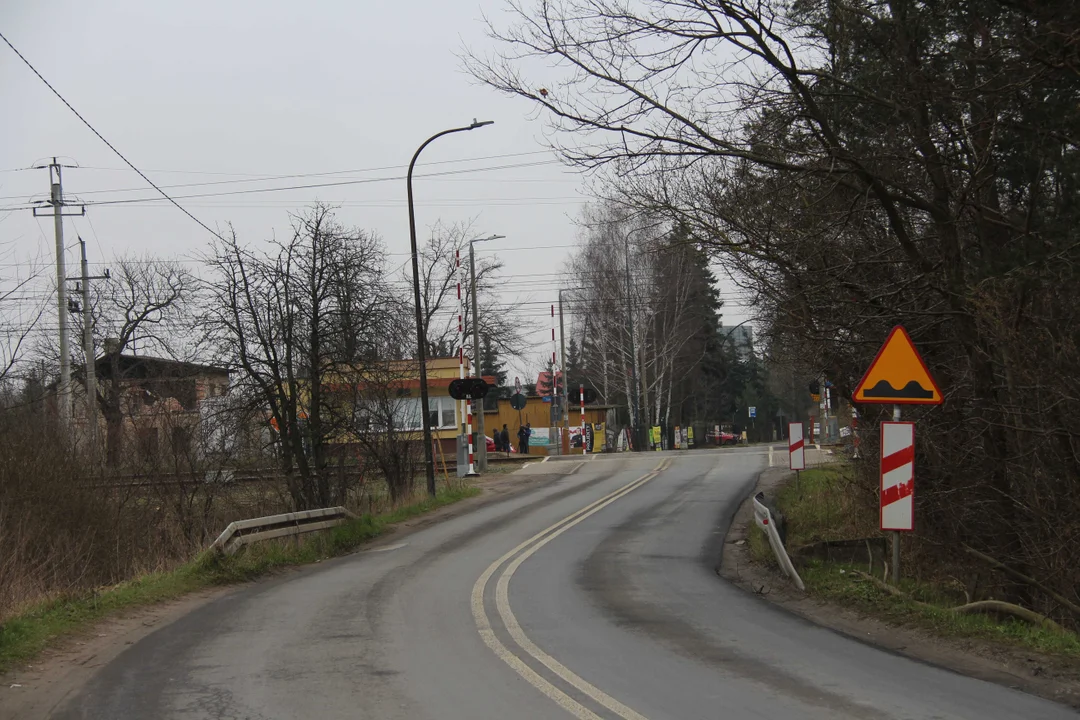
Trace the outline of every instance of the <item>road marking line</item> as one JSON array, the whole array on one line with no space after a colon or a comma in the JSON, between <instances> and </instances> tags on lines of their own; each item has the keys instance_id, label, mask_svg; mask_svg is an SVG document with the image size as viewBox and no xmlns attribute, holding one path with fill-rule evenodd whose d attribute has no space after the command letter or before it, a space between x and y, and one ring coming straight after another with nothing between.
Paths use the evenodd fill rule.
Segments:
<instances>
[{"instance_id":1,"label":"road marking line","mask_svg":"<svg viewBox=\"0 0 1080 720\"><path fill-rule=\"evenodd\" d=\"M484 607L484 591L491 578L500 566L534 543L538 543L501 574L496 590L496 604L500 617L514 641L528 654L540 662L565 681L606 708L628 720L647 720L644 717L601 691L546 654L525 635L509 607L508 598L509 579L524 560L549 541L571 527L653 479L671 464L671 458L665 458L655 469L555 523L512 549L489 566L474 584L471 600L471 609L481 638L496 655L528 682L580 720L602 720L600 717L535 672L496 637Z\"/></svg>"}]
</instances>

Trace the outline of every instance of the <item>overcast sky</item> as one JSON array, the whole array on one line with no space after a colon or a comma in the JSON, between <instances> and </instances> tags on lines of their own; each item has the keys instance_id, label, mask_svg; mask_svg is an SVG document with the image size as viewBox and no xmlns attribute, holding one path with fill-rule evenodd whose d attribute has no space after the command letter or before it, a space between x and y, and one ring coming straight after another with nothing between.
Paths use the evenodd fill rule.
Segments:
<instances>
[{"instance_id":1,"label":"overcast sky","mask_svg":"<svg viewBox=\"0 0 1080 720\"><path fill-rule=\"evenodd\" d=\"M546 149L543 124L524 101L501 96L464 75L455 54L464 46L486 47L480 15L501 16L503 0L382 2L191 0L171 3L124 0L89 2L9 0L0 4L1 31L85 118L126 156L206 224L217 229L231 222L243 240L255 243L288 231L289 214L317 199L339 205L341 221L373 230L384 239L394 267L407 262L408 226L403 168L420 142L437 131L479 120L494 120L496 125L440 139L426 150L417 174L454 173L414 180L420 235L435 223L474 219L478 235L501 234L507 239L479 246L506 262L501 297L518 308L505 319L532 325L530 365L546 351L544 304L555 300L558 274L578 232L574 224L586 199L582 177L560 165ZM0 208L21 207L48 194L47 170L20 170L56 155L81 168L64 171L65 193L86 201L147 200L87 207L87 217L67 220L68 239L85 238L92 263L132 251L188 260L207 248L208 233L156 194L80 122L7 47L0 44ZM18 210L0 213L0 250L13 253L0 260L0 281L10 283L23 260L34 255L51 264L54 255L52 221ZM206 197L185 196L362 180L359 184ZM747 317L728 300L725 325ZM69 243L69 264L78 257Z\"/></svg>"}]
</instances>

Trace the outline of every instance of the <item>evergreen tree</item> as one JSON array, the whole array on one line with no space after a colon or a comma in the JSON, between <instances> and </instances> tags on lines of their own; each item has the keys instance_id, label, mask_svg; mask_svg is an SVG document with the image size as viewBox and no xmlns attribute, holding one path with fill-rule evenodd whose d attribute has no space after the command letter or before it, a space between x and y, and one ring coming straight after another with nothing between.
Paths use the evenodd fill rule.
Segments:
<instances>
[{"instance_id":1,"label":"evergreen tree","mask_svg":"<svg viewBox=\"0 0 1080 720\"><path fill-rule=\"evenodd\" d=\"M507 375L504 365L493 345L490 335L484 333L481 337L481 350L479 362L481 376L494 376L498 387L504 387L506 383Z\"/></svg>"},{"instance_id":2,"label":"evergreen tree","mask_svg":"<svg viewBox=\"0 0 1080 720\"><path fill-rule=\"evenodd\" d=\"M570 395L571 403L576 401L579 387L583 385L590 386L586 378L584 370L584 359L580 348L575 338L570 338L568 345L564 371Z\"/></svg>"}]
</instances>

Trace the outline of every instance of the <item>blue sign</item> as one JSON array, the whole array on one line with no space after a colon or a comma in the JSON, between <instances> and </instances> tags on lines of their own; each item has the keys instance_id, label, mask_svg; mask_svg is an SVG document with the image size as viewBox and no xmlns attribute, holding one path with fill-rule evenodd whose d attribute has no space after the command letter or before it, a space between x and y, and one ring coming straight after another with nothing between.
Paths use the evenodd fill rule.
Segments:
<instances>
[{"instance_id":1,"label":"blue sign","mask_svg":"<svg viewBox=\"0 0 1080 720\"><path fill-rule=\"evenodd\" d=\"M749 417L752 418L756 418L756 407L754 406L750 406L749 409Z\"/></svg>"}]
</instances>

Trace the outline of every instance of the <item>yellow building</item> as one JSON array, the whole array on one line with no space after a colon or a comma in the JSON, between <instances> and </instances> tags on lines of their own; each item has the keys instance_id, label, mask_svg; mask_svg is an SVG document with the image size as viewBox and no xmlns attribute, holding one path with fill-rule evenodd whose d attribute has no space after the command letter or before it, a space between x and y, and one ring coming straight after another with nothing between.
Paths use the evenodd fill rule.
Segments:
<instances>
[{"instance_id":1,"label":"yellow building","mask_svg":"<svg viewBox=\"0 0 1080 720\"><path fill-rule=\"evenodd\" d=\"M454 356L427 359L428 414L433 438L439 442L442 451L450 459L455 458L457 434L464 428L467 418L462 411L462 402L449 396L450 382L459 378L460 372L458 359ZM357 390L362 390L365 384L377 384L381 387L396 390L394 404L398 408L406 430L421 430L420 401L420 385L416 363L413 359L390 362L387 367L377 371L365 370L361 381L330 383L326 388L332 392L344 392L344 402ZM465 376L469 376L470 367L466 357L465 364ZM495 377L484 377L491 386L496 382ZM337 442L348 443L350 439L343 437Z\"/></svg>"},{"instance_id":2,"label":"yellow building","mask_svg":"<svg viewBox=\"0 0 1080 720\"><path fill-rule=\"evenodd\" d=\"M506 424L511 442L516 449L518 445L517 432L522 425L529 424L534 431L529 450L530 455L547 455L553 444L563 437L561 433L551 431L551 395L545 396L528 396L525 407L521 411L512 409L509 398L498 398L498 407L485 410L485 430L488 436ZM594 425L606 422L609 406L585 405L585 422ZM569 425L572 435L576 433L581 424L580 405L570 402ZM575 448L572 453L581 453L580 448Z\"/></svg>"}]
</instances>

